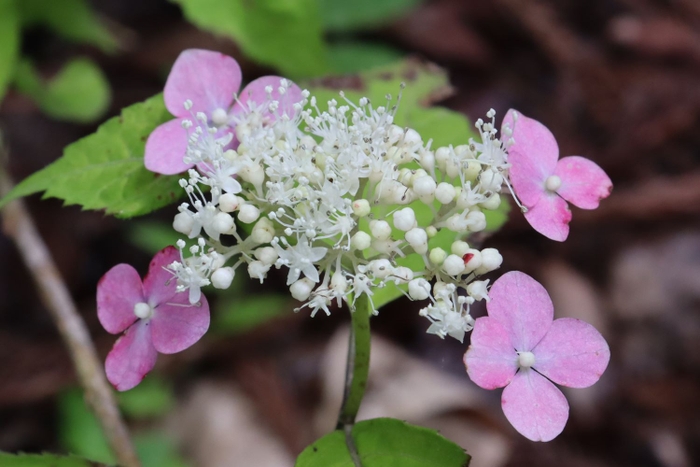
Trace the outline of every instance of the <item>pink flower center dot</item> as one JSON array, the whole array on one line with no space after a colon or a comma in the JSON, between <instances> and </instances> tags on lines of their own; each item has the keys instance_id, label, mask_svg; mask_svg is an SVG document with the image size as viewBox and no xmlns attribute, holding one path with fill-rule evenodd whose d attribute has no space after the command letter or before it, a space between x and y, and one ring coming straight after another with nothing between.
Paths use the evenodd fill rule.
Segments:
<instances>
[{"instance_id":1,"label":"pink flower center dot","mask_svg":"<svg viewBox=\"0 0 700 467\"><path fill-rule=\"evenodd\" d=\"M531 352L518 352L518 363L520 367L525 369L529 368L533 366L535 362L535 355Z\"/></svg>"},{"instance_id":2,"label":"pink flower center dot","mask_svg":"<svg viewBox=\"0 0 700 467\"><path fill-rule=\"evenodd\" d=\"M212 113L212 121L215 125L220 126L225 125L228 121L228 114L226 110L222 108L216 108Z\"/></svg>"},{"instance_id":3,"label":"pink flower center dot","mask_svg":"<svg viewBox=\"0 0 700 467\"><path fill-rule=\"evenodd\" d=\"M561 186L562 182L560 177L556 175L551 175L546 179L545 183L545 187L548 191L553 192L557 191Z\"/></svg>"},{"instance_id":4,"label":"pink flower center dot","mask_svg":"<svg viewBox=\"0 0 700 467\"><path fill-rule=\"evenodd\" d=\"M134 304L134 313L137 317L141 319L145 319L150 318L153 314L153 309L149 304L142 302Z\"/></svg>"}]
</instances>

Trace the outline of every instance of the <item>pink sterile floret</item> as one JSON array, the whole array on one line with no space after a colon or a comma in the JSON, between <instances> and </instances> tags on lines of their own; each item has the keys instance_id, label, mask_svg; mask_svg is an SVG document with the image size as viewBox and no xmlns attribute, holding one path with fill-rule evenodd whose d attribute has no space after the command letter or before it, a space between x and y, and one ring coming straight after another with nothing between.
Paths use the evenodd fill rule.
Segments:
<instances>
[{"instance_id":1,"label":"pink sterile floret","mask_svg":"<svg viewBox=\"0 0 700 467\"><path fill-rule=\"evenodd\" d=\"M183 172L194 166L183 161L187 148L188 134L182 126L182 120L194 120L193 116L200 112L206 115L211 125L219 129L217 135L222 137L228 134L233 134L236 117L247 110L246 102L251 101L261 105L267 100L266 87L271 85L273 99L281 99L278 90L282 78L275 76L265 76L248 83L236 102L235 93L239 90L242 79L241 69L235 59L221 53L207 50L191 49L182 52L175 62L166 82L164 93L165 106L176 118L159 126L150 134L145 147L145 165L148 170L158 173L169 175ZM282 100L278 113L294 117L293 104L302 100L300 88L291 83ZM184 107L185 101L190 101L193 105L189 110Z\"/></svg>"},{"instance_id":2,"label":"pink sterile floret","mask_svg":"<svg viewBox=\"0 0 700 467\"><path fill-rule=\"evenodd\" d=\"M487 389L505 388L502 394L502 406L505 416L518 432L532 441L550 441L561 433L568 418L569 406L563 394L552 382L568 387L581 388L590 386L598 380L608 365L610 352L606 341L592 325L571 317L553 320L553 305L545 289L528 275L516 271L505 274L494 283L489 293L491 299L487 304L488 316L476 319L471 339L471 344L463 359L469 376L477 385Z\"/></svg>"},{"instance_id":3,"label":"pink sterile floret","mask_svg":"<svg viewBox=\"0 0 700 467\"><path fill-rule=\"evenodd\" d=\"M596 163L579 156L565 157L559 160L559 149L553 134L541 123L510 109L502 122L502 133L507 127L512 130L514 143L508 147L509 177L515 193L527 210L525 217L535 230L552 240L563 241L567 238L569 231L569 223L572 217L567 201L582 209L594 209L598 207L600 200L607 197L612 189L612 181Z\"/></svg>"},{"instance_id":4,"label":"pink sterile floret","mask_svg":"<svg viewBox=\"0 0 700 467\"><path fill-rule=\"evenodd\" d=\"M170 354L182 351L197 342L208 329L210 320L209 307L205 297L196 305L189 304L188 294L176 292L176 280L165 267L181 258L177 248L170 246L156 254L150 264L149 271L142 282L136 270L128 264L119 264L108 271L99 281L97 291L97 310L99 321L109 333L118 334L126 331L117 341L108 355L105 363L107 378L120 392L135 387L155 365L157 353Z\"/></svg>"}]
</instances>

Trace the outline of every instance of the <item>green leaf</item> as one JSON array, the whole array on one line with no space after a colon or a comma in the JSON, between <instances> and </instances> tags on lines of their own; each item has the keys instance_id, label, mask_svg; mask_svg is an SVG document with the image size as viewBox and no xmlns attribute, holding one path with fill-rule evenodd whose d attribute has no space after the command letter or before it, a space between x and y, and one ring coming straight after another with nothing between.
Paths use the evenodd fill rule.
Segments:
<instances>
[{"instance_id":1,"label":"green leaf","mask_svg":"<svg viewBox=\"0 0 700 467\"><path fill-rule=\"evenodd\" d=\"M401 59L404 54L400 51L385 44L353 41L354 42L339 42L330 46L330 60L333 71L339 74L348 74L362 71L393 63Z\"/></svg>"},{"instance_id":2,"label":"green leaf","mask_svg":"<svg viewBox=\"0 0 700 467\"><path fill-rule=\"evenodd\" d=\"M133 244L148 253L153 255L168 245L175 245L179 239L188 240L183 238L183 235L174 230L171 223L149 221L144 221L140 222L132 222L128 224L127 237ZM190 240L191 244L195 244L195 240Z\"/></svg>"},{"instance_id":3,"label":"green leaf","mask_svg":"<svg viewBox=\"0 0 700 467\"><path fill-rule=\"evenodd\" d=\"M3 99L9 83L15 71L16 62L19 54L20 36L19 18L13 0L0 0L0 101Z\"/></svg>"},{"instance_id":4,"label":"green leaf","mask_svg":"<svg viewBox=\"0 0 700 467\"><path fill-rule=\"evenodd\" d=\"M12 454L0 452L0 464L4 467L99 467L107 464L97 463L75 456L65 456L49 454Z\"/></svg>"},{"instance_id":5,"label":"green leaf","mask_svg":"<svg viewBox=\"0 0 700 467\"><path fill-rule=\"evenodd\" d=\"M85 58L72 60L52 79L45 85L28 59L19 63L15 78L15 83L19 91L33 99L44 112L53 118L84 123L94 121L103 115L108 108L111 97L111 93L108 81L100 68L90 60Z\"/></svg>"},{"instance_id":6,"label":"green leaf","mask_svg":"<svg viewBox=\"0 0 700 467\"><path fill-rule=\"evenodd\" d=\"M59 439L63 447L68 451L95 461L114 464L116 462L107 441L97 420L87 407L81 390L76 388L68 391L61 395L58 401L59 422Z\"/></svg>"},{"instance_id":7,"label":"green leaf","mask_svg":"<svg viewBox=\"0 0 700 467\"><path fill-rule=\"evenodd\" d=\"M435 430L411 425L399 420L387 418L379 418L356 423L351 432L363 467L467 467L471 458L462 448L438 434ZM295 467L355 467L350 456L343 431L336 430L318 440L304 450L297 459Z\"/></svg>"},{"instance_id":8,"label":"green leaf","mask_svg":"<svg viewBox=\"0 0 700 467\"><path fill-rule=\"evenodd\" d=\"M246 296L242 298L235 298L224 301L217 306L217 313L213 316L212 330L221 334L236 335L247 331L277 317L291 312L289 305L290 301L287 296L271 294L271 295Z\"/></svg>"},{"instance_id":9,"label":"green leaf","mask_svg":"<svg viewBox=\"0 0 700 467\"><path fill-rule=\"evenodd\" d=\"M166 414L175 405L175 397L172 388L167 382L155 375L151 375L143 380L140 384L131 390L118 393L118 399L120 407L125 414L134 418L148 418Z\"/></svg>"},{"instance_id":10,"label":"green leaf","mask_svg":"<svg viewBox=\"0 0 700 467\"><path fill-rule=\"evenodd\" d=\"M101 22L86 0L18 0L17 3L23 24L28 26L39 25L47 27L59 35L71 41L94 45L108 53L116 51L118 44L115 38Z\"/></svg>"},{"instance_id":11,"label":"green leaf","mask_svg":"<svg viewBox=\"0 0 700 467\"><path fill-rule=\"evenodd\" d=\"M407 13L421 3L422 0L319 0L322 19L323 24L328 31L347 31L374 28L388 23Z\"/></svg>"},{"instance_id":12,"label":"green leaf","mask_svg":"<svg viewBox=\"0 0 700 467\"><path fill-rule=\"evenodd\" d=\"M232 38L248 56L264 64L278 69L289 78L319 76L328 70L328 59L326 47L323 38L317 0L172 0L181 6L186 18L200 28Z\"/></svg>"},{"instance_id":13,"label":"green leaf","mask_svg":"<svg viewBox=\"0 0 700 467\"><path fill-rule=\"evenodd\" d=\"M163 176L147 171L143 163L145 141L155 127L171 118L164 105L162 95L157 95L145 101L123 109L121 116L112 118L100 126L96 132L66 147L61 158L18 184L0 203L0 208L10 200L45 190L45 196L63 199L68 205L79 204L85 209L103 210L122 218L127 218L148 213L173 202L184 193L178 185L179 176Z\"/></svg>"}]
</instances>

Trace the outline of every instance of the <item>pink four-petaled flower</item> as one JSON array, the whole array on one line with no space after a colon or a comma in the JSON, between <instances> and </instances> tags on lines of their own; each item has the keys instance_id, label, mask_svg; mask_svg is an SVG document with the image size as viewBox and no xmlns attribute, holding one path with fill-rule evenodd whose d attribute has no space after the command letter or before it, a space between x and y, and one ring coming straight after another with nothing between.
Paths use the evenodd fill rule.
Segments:
<instances>
[{"instance_id":1,"label":"pink four-petaled flower","mask_svg":"<svg viewBox=\"0 0 700 467\"><path fill-rule=\"evenodd\" d=\"M199 304L190 305L187 293L176 293L176 281L165 267L181 258L177 248L170 246L157 253L151 262L148 273L142 282L136 270L128 264L119 264L110 269L99 281L97 291L97 309L99 321L109 333L118 334L126 331L117 341L108 355L105 363L107 378L118 390L124 391L135 387L155 365L157 353L172 354L188 348L200 339L208 329L210 320L208 303L203 295Z\"/></svg>"},{"instance_id":2,"label":"pink four-petaled flower","mask_svg":"<svg viewBox=\"0 0 700 467\"><path fill-rule=\"evenodd\" d=\"M532 441L549 441L561 433L568 418L569 406L563 394L552 382L568 387L581 388L590 386L598 380L606 368L610 357L609 347L599 332L589 324L573 318L553 319L553 305L545 289L528 275L516 271L505 274L494 283L489 294L491 299L487 304L488 316L476 319L471 339L471 344L463 359L470 378L478 385L486 389L505 387L502 394L502 406L505 416L517 431Z\"/></svg>"},{"instance_id":3,"label":"pink four-petaled flower","mask_svg":"<svg viewBox=\"0 0 700 467\"><path fill-rule=\"evenodd\" d=\"M567 201L582 209L594 209L598 207L600 200L608 196L612 188L612 181L597 164L585 158L578 156L565 157L559 160L559 148L553 135L542 123L518 113L515 120L516 111L512 109L507 112L502 124L502 131L507 125L513 132L514 143L508 148L509 176L514 191L527 210L525 217L534 229L552 240L563 241L567 238L569 231L569 223L572 217Z\"/></svg>"},{"instance_id":4,"label":"pink four-petaled flower","mask_svg":"<svg viewBox=\"0 0 700 467\"><path fill-rule=\"evenodd\" d=\"M242 79L241 69L235 59L221 53L207 50L190 49L182 52L175 62L166 82L164 93L165 106L176 118L159 126L150 134L145 146L145 165L148 170L158 173L169 175L180 173L194 166L183 161L187 147L188 136L182 125L182 121L186 119L193 120L193 116L200 111L206 115L210 124L218 128L220 136L234 132L236 117L245 111L249 100L260 105L267 100L266 87L271 86L273 90L272 97L281 101L278 113L287 113L291 118L294 114L293 105L301 100L301 90L292 83L281 100L278 90L282 78L275 76L264 76L249 83L234 103L234 95L239 90ZM193 105L188 111L184 106L186 101L190 101Z\"/></svg>"}]
</instances>

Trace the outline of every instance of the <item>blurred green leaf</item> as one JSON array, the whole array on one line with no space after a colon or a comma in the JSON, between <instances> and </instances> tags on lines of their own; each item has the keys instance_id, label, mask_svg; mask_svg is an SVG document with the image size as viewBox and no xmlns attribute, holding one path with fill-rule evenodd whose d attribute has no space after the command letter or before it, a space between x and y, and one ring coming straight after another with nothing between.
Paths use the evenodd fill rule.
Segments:
<instances>
[{"instance_id":1,"label":"blurred green leaf","mask_svg":"<svg viewBox=\"0 0 700 467\"><path fill-rule=\"evenodd\" d=\"M134 441L137 453L142 463L142 467L186 467L189 465L179 453L175 444L167 435L153 431L137 435Z\"/></svg>"},{"instance_id":2,"label":"blurred green leaf","mask_svg":"<svg viewBox=\"0 0 700 467\"><path fill-rule=\"evenodd\" d=\"M111 97L111 93L108 81L99 67L91 60L82 58L70 61L55 77L45 84L41 80L32 64L28 60L21 61L17 68L15 83L19 91L33 99L42 110L51 117L58 119L85 123L93 121L102 116L108 108Z\"/></svg>"},{"instance_id":3,"label":"blurred green leaf","mask_svg":"<svg viewBox=\"0 0 700 467\"><path fill-rule=\"evenodd\" d=\"M118 43L114 37L101 22L86 0L16 0L22 21L26 26L40 25L45 26L61 36L69 40L94 45L108 53L114 52L118 48Z\"/></svg>"},{"instance_id":4,"label":"blurred green leaf","mask_svg":"<svg viewBox=\"0 0 700 467\"><path fill-rule=\"evenodd\" d=\"M155 127L172 118L165 108L161 94L123 109L121 116L112 118L100 126L96 132L66 147L61 158L21 182L0 202L0 208L10 200L45 190L44 198L51 197L63 199L66 204L79 204L85 209L103 209L109 214L124 218L142 215L174 202L184 193L178 185L179 176L164 176L147 171L143 162L145 141Z\"/></svg>"},{"instance_id":5,"label":"blurred green leaf","mask_svg":"<svg viewBox=\"0 0 700 467\"><path fill-rule=\"evenodd\" d=\"M317 0L172 0L182 7L185 17L200 28L232 38L247 55L263 64L276 68L289 78L319 76L328 70L328 59L326 46L323 37Z\"/></svg>"},{"instance_id":6,"label":"blurred green leaf","mask_svg":"<svg viewBox=\"0 0 700 467\"><path fill-rule=\"evenodd\" d=\"M271 294L269 295L247 295L240 298L234 298L222 301L217 307L217 311L213 317L212 330L219 333L233 335L243 333L274 318L291 312L289 296Z\"/></svg>"},{"instance_id":7,"label":"blurred green leaf","mask_svg":"<svg viewBox=\"0 0 700 467\"><path fill-rule=\"evenodd\" d=\"M348 74L371 69L380 66L395 62L401 59L404 54L400 51L387 45L377 43L361 42L340 42L330 45L330 60L333 71L339 74Z\"/></svg>"},{"instance_id":8,"label":"blurred green leaf","mask_svg":"<svg viewBox=\"0 0 700 467\"><path fill-rule=\"evenodd\" d=\"M431 429L410 425L402 421L389 418L379 418L358 422L352 427L352 435L363 467L467 467L471 458L463 449ZM354 467L355 464L350 456L343 431L336 430L316 441L305 449L296 460L295 467Z\"/></svg>"},{"instance_id":9,"label":"blurred green leaf","mask_svg":"<svg viewBox=\"0 0 700 467\"><path fill-rule=\"evenodd\" d=\"M77 456L65 456L50 454L18 454L18 455L0 452L0 465L4 467L99 467L107 464L99 464Z\"/></svg>"},{"instance_id":10,"label":"blurred green leaf","mask_svg":"<svg viewBox=\"0 0 700 467\"><path fill-rule=\"evenodd\" d=\"M59 418L58 422L59 428L58 433L61 444L67 451L95 461L112 464L116 462L99 423L93 414L89 411L84 399L81 389L75 388L62 394L58 401Z\"/></svg>"},{"instance_id":11,"label":"blurred green leaf","mask_svg":"<svg viewBox=\"0 0 700 467\"><path fill-rule=\"evenodd\" d=\"M164 380L154 375L150 375L132 390L118 393L118 399L120 407L125 415L135 418L148 418L166 414L175 404L175 397L171 386Z\"/></svg>"},{"instance_id":12,"label":"blurred green leaf","mask_svg":"<svg viewBox=\"0 0 700 467\"><path fill-rule=\"evenodd\" d=\"M461 113L442 107L432 107L428 108L415 108L407 112L403 125L410 127L414 129L423 136L424 140L433 139L431 147L435 149L442 146L468 144L470 138L476 137L473 127L465 115Z\"/></svg>"},{"instance_id":13,"label":"blurred green leaf","mask_svg":"<svg viewBox=\"0 0 700 467\"><path fill-rule=\"evenodd\" d=\"M13 76L19 52L20 40L20 32L19 17L16 10L14 0L0 0L0 101L3 99L9 83Z\"/></svg>"},{"instance_id":14,"label":"blurred green leaf","mask_svg":"<svg viewBox=\"0 0 700 467\"><path fill-rule=\"evenodd\" d=\"M178 239L188 240L181 234L174 230L171 224L163 222L149 221L144 221L140 222L132 222L128 224L127 237L133 244L149 254L154 254L169 245L176 245ZM189 241L194 245L194 240Z\"/></svg>"},{"instance_id":15,"label":"blurred green leaf","mask_svg":"<svg viewBox=\"0 0 700 467\"><path fill-rule=\"evenodd\" d=\"M386 24L399 17L404 15L421 3L421 0L319 0L322 20L325 29L332 31L347 31L373 28Z\"/></svg>"}]
</instances>

